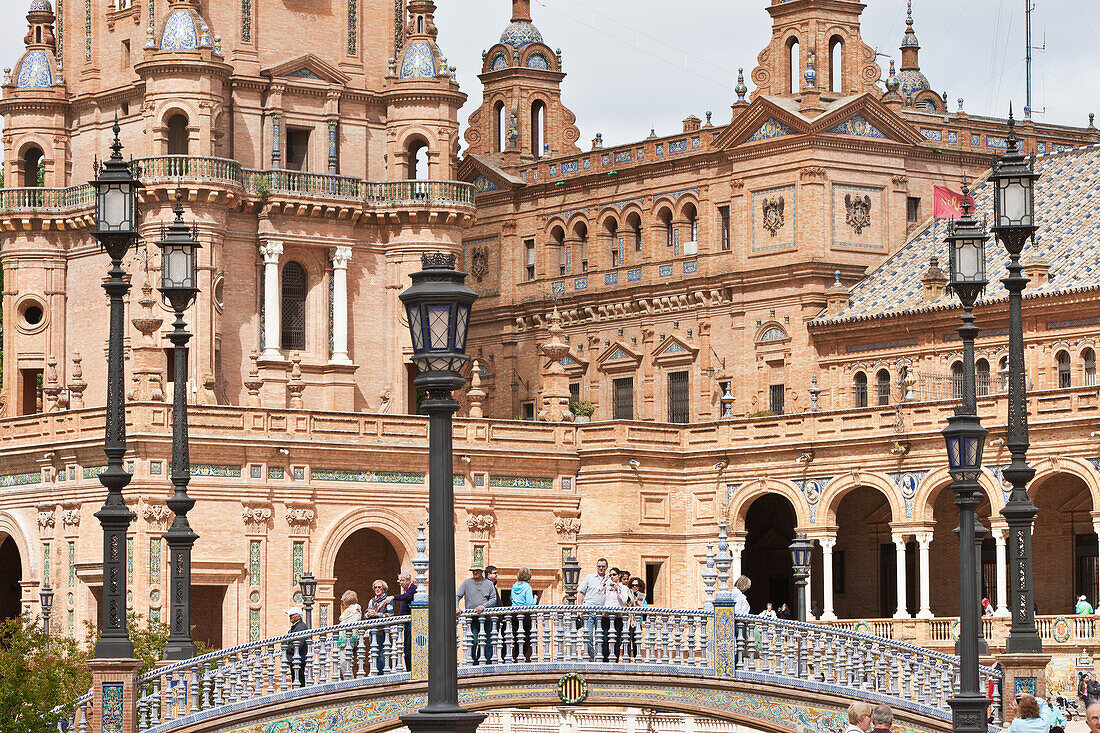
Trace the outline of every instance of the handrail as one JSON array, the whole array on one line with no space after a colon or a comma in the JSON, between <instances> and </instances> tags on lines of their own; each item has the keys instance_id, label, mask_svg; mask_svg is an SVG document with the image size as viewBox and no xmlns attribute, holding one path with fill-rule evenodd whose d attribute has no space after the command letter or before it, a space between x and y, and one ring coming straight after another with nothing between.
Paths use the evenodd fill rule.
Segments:
<instances>
[{"instance_id":1,"label":"handrail","mask_svg":"<svg viewBox=\"0 0 1100 733\"><path fill-rule=\"evenodd\" d=\"M139 158L134 161L138 166L138 176L144 181L183 179L194 179L235 184L241 186L245 185L241 165L235 160L217 157L181 155L165 155Z\"/></svg>"},{"instance_id":2,"label":"handrail","mask_svg":"<svg viewBox=\"0 0 1100 733\"><path fill-rule=\"evenodd\" d=\"M0 189L0 211L19 210L52 210L60 211L90 205L94 200L94 191L90 185L84 184L65 188L45 188L37 187Z\"/></svg>"}]
</instances>

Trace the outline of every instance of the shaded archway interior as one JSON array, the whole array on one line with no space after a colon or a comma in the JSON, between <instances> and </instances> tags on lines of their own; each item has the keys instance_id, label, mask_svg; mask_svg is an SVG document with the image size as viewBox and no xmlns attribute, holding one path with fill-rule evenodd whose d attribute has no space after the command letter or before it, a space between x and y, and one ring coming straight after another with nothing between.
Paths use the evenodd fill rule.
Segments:
<instances>
[{"instance_id":1,"label":"shaded archway interior","mask_svg":"<svg viewBox=\"0 0 1100 733\"><path fill-rule=\"evenodd\" d=\"M364 606L372 594L372 582L377 579L384 579L389 586L391 596L397 588L397 576L401 569L403 558L386 537L375 530L365 528L356 531L341 544L334 563L334 593L336 600L334 618L339 616L339 599L346 590L354 590Z\"/></svg>"},{"instance_id":2,"label":"shaded archway interior","mask_svg":"<svg viewBox=\"0 0 1100 733\"><path fill-rule=\"evenodd\" d=\"M1094 508L1090 491L1081 478L1060 472L1032 483L1029 494L1040 513L1036 516L1032 538L1036 604L1039 614L1069 614L1073 612L1076 597L1084 594L1093 605L1100 600L1097 536L1091 514Z\"/></svg>"},{"instance_id":3,"label":"shaded archway interior","mask_svg":"<svg viewBox=\"0 0 1100 733\"><path fill-rule=\"evenodd\" d=\"M935 525L930 549L929 566L930 581L934 581L930 594L930 608L936 617L947 617L959 615L960 582L959 577L960 550L958 537L955 531L958 526L958 508L955 504L955 493L946 484L938 493L932 502ZM998 606L996 574L996 543L991 534L987 534L982 546L980 595ZM991 506L987 497L983 494L977 513L980 524L988 530L990 526Z\"/></svg>"},{"instance_id":4,"label":"shaded archway interior","mask_svg":"<svg viewBox=\"0 0 1100 733\"><path fill-rule=\"evenodd\" d=\"M894 616L897 600L896 577L896 550L890 529L891 511L887 498L877 489L861 485L843 496L836 509L837 542L832 554L834 603L835 612L840 618L887 617ZM909 592L906 600L912 604L915 593ZM821 572L815 572L815 577L822 577ZM815 599L820 592L815 588Z\"/></svg>"},{"instance_id":5,"label":"shaded archway interior","mask_svg":"<svg viewBox=\"0 0 1100 733\"><path fill-rule=\"evenodd\" d=\"M795 511L789 500L779 494L768 494L754 500L746 512L745 526L747 533L745 548L742 555L742 572L750 578L752 584L747 595L752 612L760 612L769 601L777 609L783 602L794 608L795 590L790 552L790 545L795 535L796 517Z\"/></svg>"},{"instance_id":6,"label":"shaded archway interior","mask_svg":"<svg viewBox=\"0 0 1100 733\"><path fill-rule=\"evenodd\" d=\"M21 614L21 595L22 563L16 542L12 537L5 535L0 535L3 539L0 543L0 619L14 618Z\"/></svg>"}]
</instances>

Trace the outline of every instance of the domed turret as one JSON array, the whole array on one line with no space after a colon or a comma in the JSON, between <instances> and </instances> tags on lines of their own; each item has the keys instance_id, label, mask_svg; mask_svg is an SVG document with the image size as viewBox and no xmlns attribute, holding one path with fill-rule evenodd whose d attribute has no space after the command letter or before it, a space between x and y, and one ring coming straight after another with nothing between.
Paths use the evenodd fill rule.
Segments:
<instances>
[{"instance_id":1,"label":"domed turret","mask_svg":"<svg viewBox=\"0 0 1100 733\"><path fill-rule=\"evenodd\" d=\"M500 37L499 42L508 45L517 50L533 43L544 43L542 35L532 22L530 14L530 0L519 0L513 3L513 16L509 25L505 28Z\"/></svg>"},{"instance_id":2,"label":"domed turret","mask_svg":"<svg viewBox=\"0 0 1100 733\"><path fill-rule=\"evenodd\" d=\"M907 11L906 29L900 49L902 56L901 71L897 75L900 95L907 100L912 99L914 106L936 110L940 107L937 103L938 98L932 90L931 84L925 75L920 71L919 60L919 53L920 47L915 33L912 6L912 0L908 0Z\"/></svg>"},{"instance_id":3,"label":"domed turret","mask_svg":"<svg viewBox=\"0 0 1100 733\"><path fill-rule=\"evenodd\" d=\"M15 68L13 79L14 86L18 89L42 89L49 88L61 81L57 65L54 29L55 16L50 0L33 0L28 9L27 17L29 29L24 39L27 50Z\"/></svg>"},{"instance_id":4,"label":"domed turret","mask_svg":"<svg viewBox=\"0 0 1100 733\"><path fill-rule=\"evenodd\" d=\"M435 4L429 0L410 0L408 7L410 18L405 30L407 40L404 46L402 55L397 64L398 76L401 80L412 79L433 79L440 75L450 76L446 61L436 42L438 31L434 23Z\"/></svg>"},{"instance_id":5,"label":"domed turret","mask_svg":"<svg viewBox=\"0 0 1100 733\"><path fill-rule=\"evenodd\" d=\"M213 46L209 27L191 0L173 0L171 10L163 26L158 47L162 51L190 51Z\"/></svg>"}]
</instances>

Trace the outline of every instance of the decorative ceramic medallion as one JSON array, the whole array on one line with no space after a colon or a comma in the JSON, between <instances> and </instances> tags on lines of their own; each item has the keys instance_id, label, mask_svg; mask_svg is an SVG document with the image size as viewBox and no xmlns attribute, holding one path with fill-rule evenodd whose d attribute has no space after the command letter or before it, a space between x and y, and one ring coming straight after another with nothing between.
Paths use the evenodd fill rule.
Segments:
<instances>
[{"instance_id":1,"label":"decorative ceramic medallion","mask_svg":"<svg viewBox=\"0 0 1100 733\"><path fill-rule=\"evenodd\" d=\"M575 705L581 703L586 699L588 692L588 686L586 681L583 676L577 673L570 673L563 676L559 681L557 687L558 695L562 702L569 705Z\"/></svg>"},{"instance_id":2,"label":"decorative ceramic medallion","mask_svg":"<svg viewBox=\"0 0 1100 733\"><path fill-rule=\"evenodd\" d=\"M845 195L846 221L852 228L857 235L862 233L864 228L869 228L871 225L871 199L869 195L859 196L858 194L854 196L850 193Z\"/></svg>"}]
</instances>

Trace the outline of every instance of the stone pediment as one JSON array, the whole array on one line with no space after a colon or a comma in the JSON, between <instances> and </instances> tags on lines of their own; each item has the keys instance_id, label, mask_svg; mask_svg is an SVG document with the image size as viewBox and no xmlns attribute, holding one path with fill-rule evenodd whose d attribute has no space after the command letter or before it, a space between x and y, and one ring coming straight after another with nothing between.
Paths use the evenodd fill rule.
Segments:
<instances>
[{"instance_id":1,"label":"stone pediment","mask_svg":"<svg viewBox=\"0 0 1100 733\"><path fill-rule=\"evenodd\" d=\"M584 359L574 352L570 352L559 361L567 373L571 375L580 375L587 371L589 365L589 361Z\"/></svg>"},{"instance_id":2,"label":"stone pediment","mask_svg":"<svg viewBox=\"0 0 1100 733\"><path fill-rule=\"evenodd\" d=\"M602 371L635 371L641 363L642 356L619 342L614 342L605 349L597 359L598 368Z\"/></svg>"},{"instance_id":3,"label":"stone pediment","mask_svg":"<svg viewBox=\"0 0 1100 733\"><path fill-rule=\"evenodd\" d=\"M695 360L699 350L674 336L668 336L653 352L653 361L658 364L671 362L680 363L689 363Z\"/></svg>"},{"instance_id":4,"label":"stone pediment","mask_svg":"<svg viewBox=\"0 0 1100 733\"><path fill-rule=\"evenodd\" d=\"M805 119L765 97L757 97L715 140L713 144L717 148L731 148L750 142L754 143L784 137L803 134L808 131L810 123Z\"/></svg>"},{"instance_id":5,"label":"stone pediment","mask_svg":"<svg viewBox=\"0 0 1100 733\"><path fill-rule=\"evenodd\" d=\"M525 181L508 173L489 157L477 154L468 154L459 167L457 174L458 180L473 184L477 193L489 193L502 190L508 190L525 185Z\"/></svg>"},{"instance_id":6,"label":"stone pediment","mask_svg":"<svg viewBox=\"0 0 1100 733\"><path fill-rule=\"evenodd\" d=\"M261 71L261 75L269 77L278 77L316 81L341 85L346 85L349 81L349 77L334 66L330 64L311 53L308 53Z\"/></svg>"},{"instance_id":7,"label":"stone pediment","mask_svg":"<svg viewBox=\"0 0 1100 733\"><path fill-rule=\"evenodd\" d=\"M908 122L896 114L887 106L870 94L865 94L844 105L828 111L814 121L810 129L811 134L827 134L892 141L907 144L920 144L926 142L924 136Z\"/></svg>"}]
</instances>

